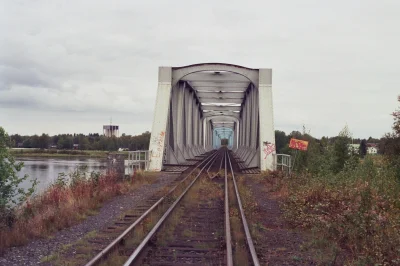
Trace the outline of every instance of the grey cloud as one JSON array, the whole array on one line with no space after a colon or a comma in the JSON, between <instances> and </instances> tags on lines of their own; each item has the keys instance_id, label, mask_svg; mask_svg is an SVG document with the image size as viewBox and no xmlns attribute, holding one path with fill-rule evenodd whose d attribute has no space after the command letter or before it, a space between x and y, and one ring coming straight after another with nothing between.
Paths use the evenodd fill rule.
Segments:
<instances>
[{"instance_id":1,"label":"grey cloud","mask_svg":"<svg viewBox=\"0 0 400 266\"><path fill-rule=\"evenodd\" d=\"M273 67L273 85L275 126L286 131L299 130L304 122L316 136L337 134L346 123L356 136L380 136L391 128L390 112L396 108L396 98L400 86L398 65L400 38L398 34L400 3L388 0L380 1L367 0L362 2L341 0L328 2L315 0L251 1L245 4L241 1L221 2L208 0L200 2L182 1L124 1L36 1L25 0L21 1L4 1L4 8L0 10L0 120L6 127L21 133L30 131L33 124L49 132L62 131L78 124L88 131L99 128L99 122L111 115L127 129L126 133L138 133L145 129L150 130L157 86L157 67L163 65L177 66L205 62L226 62L252 67ZM67 124L56 126L40 122L40 118L49 120L56 112ZM19 109L41 114L29 117L24 124L15 123L20 118ZM76 122L84 113L86 119L84 125Z\"/></svg>"}]
</instances>

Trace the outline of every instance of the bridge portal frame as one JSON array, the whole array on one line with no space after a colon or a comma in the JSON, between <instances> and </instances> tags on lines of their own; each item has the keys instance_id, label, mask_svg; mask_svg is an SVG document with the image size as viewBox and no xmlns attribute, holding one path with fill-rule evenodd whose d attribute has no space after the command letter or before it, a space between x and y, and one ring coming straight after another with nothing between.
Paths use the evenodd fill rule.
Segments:
<instances>
[{"instance_id":1,"label":"bridge portal frame","mask_svg":"<svg viewBox=\"0 0 400 266\"><path fill-rule=\"evenodd\" d=\"M259 160L259 166L262 171L275 169L275 164L274 160L276 152L273 110L272 85L272 69L260 68L262 69L253 69L231 64L215 63L205 63L185 66L181 67L159 67L158 78L158 87L152 128L149 148L150 156L149 171L161 171L163 166L163 159L166 153L166 133L168 129L168 119L170 112L171 89L177 85L180 80L192 73L208 71L223 71L230 72L244 76L251 82L258 91L259 138L259 142L257 151ZM236 130L237 134L246 129L242 122L241 128ZM203 142L202 145L208 144ZM203 137L199 139L203 141ZM237 143L238 146L242 143ZM196 127L199 131L198 125Z\"/></svg>"}]
</instances>

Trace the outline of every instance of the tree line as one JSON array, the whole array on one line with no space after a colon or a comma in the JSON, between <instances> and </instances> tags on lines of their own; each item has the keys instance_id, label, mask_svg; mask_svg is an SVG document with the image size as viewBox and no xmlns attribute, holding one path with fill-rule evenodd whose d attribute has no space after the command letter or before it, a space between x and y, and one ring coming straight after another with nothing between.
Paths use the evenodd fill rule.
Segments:
<instances>
[{"instance_id":1,"label":"tree line","mask_svg":"<svg viewBox=\"0 0 400 266\"><path fill-rule=\"evenodd\" d=\"M282 131L275 131L276 141L276 147L277 153L290 154L295 161L294 168L295 171L306 171L312 173L321 173L330 171L336 173L342 171L345 167L350 168L355 167L359 162L359 157L364 157L367 152L367 143L372 143L377 144L378 149L378 153L383 155L384 160L396 169L398 177L400 181L400 107L392 113L394 121L392 127L392 132L386 133L382 138L378 139L371 137L367 139L353 139L346 125L336 137L323 137L319 139L314 137L303 127L303 132L293 131L287 135ZM289 148L289 142L291 138L305 140L309 142L308 150L306 152L293 150ZM353 152L348 145L352 143L355 144L360 144L360 149L358 153ZM400 95L397 100L400 102Z\"/></svg>"},{"instance_id":2,"label":"tree line","mask_svg":"<svg viewBox=\"0 0 400 266\"><path fill-rule=\"evenodd\" d=\"M97 133L85 135L83 134L61 134L50 136L47 134L28 136L22 136L18 134L10 135L10 146L16 148L28 148L47 149L51 148L62 149L74 149L74 144L78 144L77 149L82 150L94 150L115 151L121 148L132 150L147 150L149 146L150 136L150 132L147 131L139 135L129 135L123 134L119 137L107 137Z\"/></svg>"},{"instance_id":3,"label":"tree line","mask_svg":"<svg viewBox=\"0 0 400 266\"><path fill-rule=\"evenodd\" d=\"M310 138L321 147L326 147L334 144L338 140L340 139L340 136L329 137L325 136L319 139L311 136L309 132L306 132L306 128L303 128L303 132L297 131L293 131L287 135L284 131L276 130L275 131L276 152L279 154L284 153L282 154L287 154L290 152L289 143L291 138L306 140L309 140ZM372 143L378 145L378 151L383 154L384 150L381 144L383 144L386 138L386 135L380 139L370 137L367 139L355 138L351 138L349 132L349 136L346 137L347 144L359 144L360 146L359 154L364 155L366 154L367 147L367 143Z\"/></svg>"},{"instance_id":4,"label":"tree line","mask_svg":"<svg viewBox=\"0 0 400 266\"><path fill-rule=\"evenodd\" d=\"M123 134L119 138L115 137L107 137L97 133L85 135L83 134L61 134L50 136L47 134L28 136L22 136L18 134L10 135L11 147L18 148L28 148L47 149L53 147L59 149L74 149L73 144L78 144L78 150L96 150L115 151L122 147L131 150L146 150L149 146L151 132L147 131L139 135L129 135ZM277 153L289 153L289 142L291 138L302 138L305 132L293 131L287 135L284 131L276 130L275 133ZM358 138L349 140L349 143L359 144L366 149L365 144L368 143L377 143L382 145L379 150L384 152L386 141L386 135L385 137L378 139L370 137L367 139L362 139ZM319 139L314 138L320 145L325 146L332 144L337 140L338 136L332 137L323 137Z\"/></svg>"}]
</instances>

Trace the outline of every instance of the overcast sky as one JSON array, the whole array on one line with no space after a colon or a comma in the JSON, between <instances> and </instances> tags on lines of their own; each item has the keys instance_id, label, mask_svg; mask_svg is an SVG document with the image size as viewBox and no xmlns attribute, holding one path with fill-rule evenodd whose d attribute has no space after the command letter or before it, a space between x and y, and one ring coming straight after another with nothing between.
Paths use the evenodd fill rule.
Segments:
<instances>
[{"instance_id":1,"label":"overcast sky","mask_svg":"<svg viewBox=\"0 0 400 266\"><path fill-rule=\"evenodd\" d=\"M275 127L283 131L301 130L303 123L316 137L336 135L347 123L355 138L379 137L391 130L392 118L389 114L397 108L396 98L400 91L400 0L347 0L325 1L318 0L240 1L193 1L189 0L151 1L47 0L0 0L0 124L11 134L101 133L103 124L109 123L111 117L114 124L120 125L121 133L138 134L151 129L159 66L177 66L208 62L221 62L241 65L253 68L272 68Z\"/></svg>"}]
</instances>

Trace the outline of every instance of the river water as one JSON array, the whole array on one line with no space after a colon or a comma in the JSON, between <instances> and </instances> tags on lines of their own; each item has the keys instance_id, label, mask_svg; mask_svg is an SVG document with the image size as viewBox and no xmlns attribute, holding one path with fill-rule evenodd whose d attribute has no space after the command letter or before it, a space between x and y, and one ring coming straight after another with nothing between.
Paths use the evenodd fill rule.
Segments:
<instances>
[{"instance_id":1,"label":"river water","mask_svg":"<svg viewBox=\"0 0 400 266\"><path fill-rule=\"evenodd\" d=\"M28 179L21 183L20 187L27 188L31 186L30 180L37 179L39 183L37 186L36 192L39 193L45 189L57 179L59 173L63 173L67 174L72 172L78 167L87 166L87 171L90 172L94 171L103 173L106 169L107 165L106 159L98 158L43 158L21 157L16 159L24 164L24 166L19 174L19 176L29 175Z\"/></svg>"}]
</instances>

